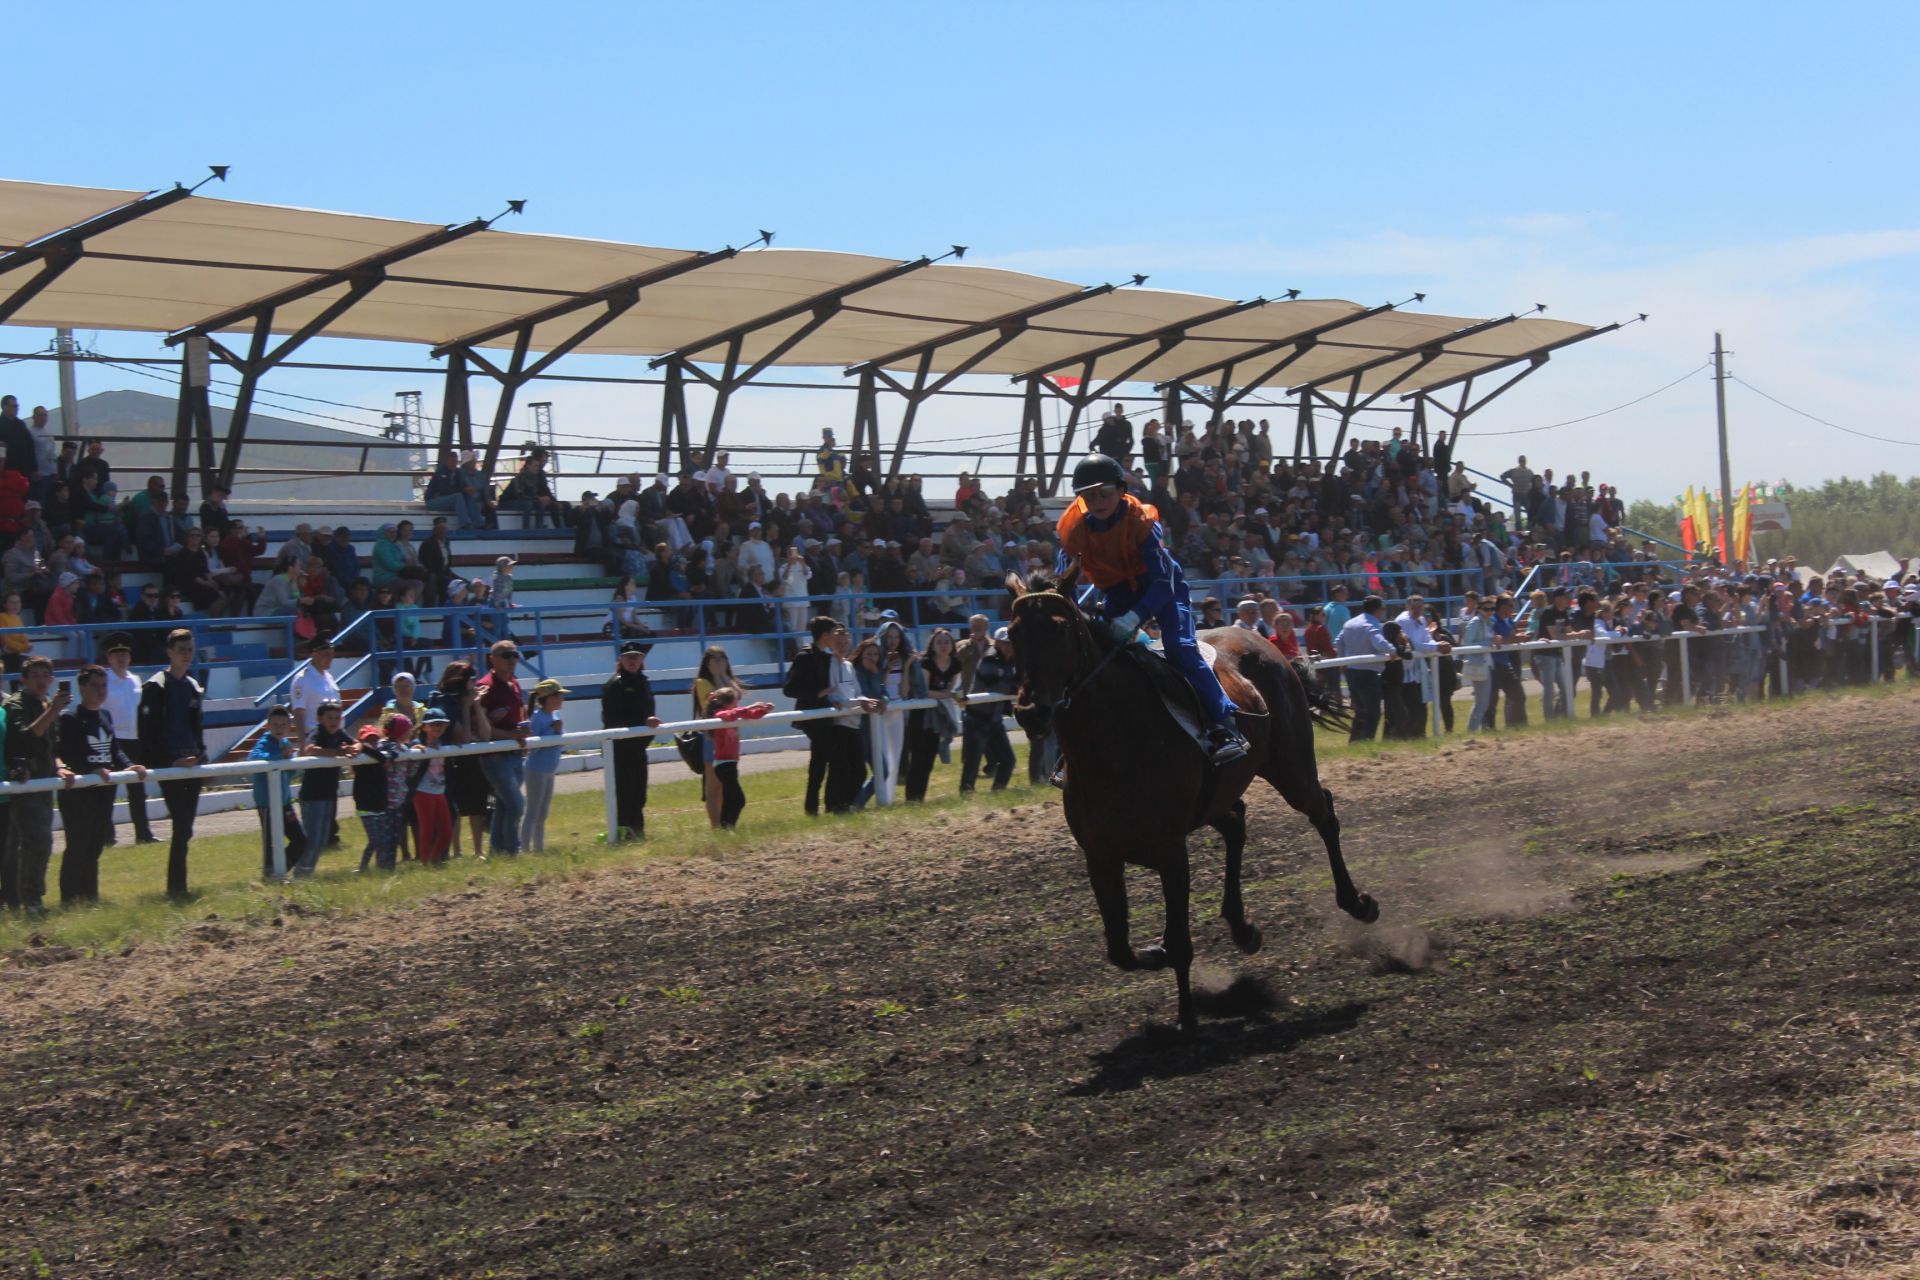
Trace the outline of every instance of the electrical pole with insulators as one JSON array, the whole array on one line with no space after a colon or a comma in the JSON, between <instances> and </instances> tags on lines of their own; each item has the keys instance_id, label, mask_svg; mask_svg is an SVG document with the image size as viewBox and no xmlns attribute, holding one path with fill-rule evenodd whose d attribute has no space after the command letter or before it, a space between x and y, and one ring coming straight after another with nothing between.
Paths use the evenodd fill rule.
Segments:
<instances>
[{"instance_id":1,"label":"electrical pole with insulators","mask_svg":"<svg viewBox=\"0 0 1920 1280\"><path fill-rule=\"evenodd\" d=\"M1739 551L1731 545L1734 533L1731 517L1731 476L1725 392L1725 353L1720 332L1715 333L1713 353L1721 494L1720 519L1729 566ZM1712 531L1708 530L1707 537L1712 539Z\"/></svg>"},{"instance_id":2,"label":"electrical pole with insulators","mask_svg":"<svg viewBox=\"0 0 1920 1280\"><path fill-rule=\"evenodd\" d=\"M553 421L553 407L551 402L534 402L527 405L533 415L533 434L535 443L548 451L548 475L557 475L560 469L560 461L556 451Z\"/></svg>"}]
</instances>

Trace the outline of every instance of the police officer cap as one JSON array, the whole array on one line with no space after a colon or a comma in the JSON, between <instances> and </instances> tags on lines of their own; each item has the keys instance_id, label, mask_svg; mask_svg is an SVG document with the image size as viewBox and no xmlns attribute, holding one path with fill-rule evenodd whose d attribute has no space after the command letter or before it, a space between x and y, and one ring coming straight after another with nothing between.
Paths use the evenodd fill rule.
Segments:
<instances>
[{"instance_id":1,"label":"police officer cap","mask_svg":"<svg viewBox=\"0 0 1920 1280\"><path fill-rule=\"evenodd\" d=\"M1112 484L1124 487L1126 483L1126 475L1119 462L1112 458L1099 453L1090 453L1075 466L1072 479L1073 489L1078 494L1103 484Z\"/></svg>"}]
</instances>

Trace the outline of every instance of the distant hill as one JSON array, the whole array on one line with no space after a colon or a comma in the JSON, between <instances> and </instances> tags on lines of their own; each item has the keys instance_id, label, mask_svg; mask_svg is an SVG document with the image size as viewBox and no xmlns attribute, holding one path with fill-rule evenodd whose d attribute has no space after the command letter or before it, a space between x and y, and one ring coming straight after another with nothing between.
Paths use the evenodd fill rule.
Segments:
<instances>
[{"instance_id":1,"label":"distant hill","mask_svg":"<svg viewBox=\"0 0 1920 1280\"><path fill-rule=\"evenodd\" d=\"M364 476L300 479L290 476L248 476L243 470L248 467L351 470L361 465L361 448L369 436L264 415L251 414L235 486L234 499L409 500L415 495L412 481L402 476ZM147 474L168 474L172 465L177 409L173 398L127 389L86 396L78 404L83 436L140 436L152 443L109 441L105 454L123 493L144 485ZM212 412L216 453L224 440L231 417L229 409L215 405ZM368 455L369 467L396 468L407 454L384 449ZM301 440L301 446L254 444L253 439ZM189 487L196 503L199 496L197 475Z\"/></svg>"}]
</instances>

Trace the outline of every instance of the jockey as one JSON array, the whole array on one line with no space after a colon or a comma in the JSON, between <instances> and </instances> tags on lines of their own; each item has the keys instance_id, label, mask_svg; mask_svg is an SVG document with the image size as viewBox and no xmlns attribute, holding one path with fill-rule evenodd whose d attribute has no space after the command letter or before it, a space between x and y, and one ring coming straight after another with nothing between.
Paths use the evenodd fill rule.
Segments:
<instances>
[{"instance_id":1,"label":"jockey","mask_svg":"<svg viewBox=\"0 0 1920 1280\"><path fill-rule=\"evenodd\" d=\"M1246 756L1249 747L1237 726L1237 710L1198 651L1190 597L1181 567L1165 549L1157 510L1126 492L1126 475L1117 460L1094 452L1077 464L1072 477L1076 498L1058 521L1060 573L1077 558L1082 574L1104 593L1103 614L1117 642L1128 643L1146 618L1158 623L1165 656L1193 686L1203 711L1213 723L1207 738L1212 762L1222 765Z\"/></svg>"}]
</instances>

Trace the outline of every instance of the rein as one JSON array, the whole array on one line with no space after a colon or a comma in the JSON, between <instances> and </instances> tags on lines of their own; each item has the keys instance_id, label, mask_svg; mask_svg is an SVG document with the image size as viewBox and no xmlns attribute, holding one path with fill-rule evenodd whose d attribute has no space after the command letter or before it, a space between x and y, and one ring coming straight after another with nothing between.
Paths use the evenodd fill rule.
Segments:
<instances>
[{"instance_id":1,"label":"rein","mask_svg":"<svg viewBox=\"0 0 1920 1280\"><path fill-rule=\"evenodd\" d=\"M1059 698L1050 705L1050 710L1057 712L1069 710L1074 697L1083 687L1091 682L1125 647L1125 642L1115 645L1083 675L1069 682ZM1083 649L1092 642L1085 616L1077 605L1056 590L1042 593L1034 593L1054 596L1061 599L1072 612L1078 625L1076 640Z\"/></svg>"}]
</instances>

